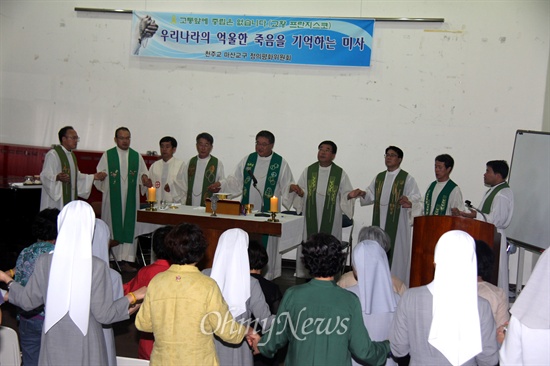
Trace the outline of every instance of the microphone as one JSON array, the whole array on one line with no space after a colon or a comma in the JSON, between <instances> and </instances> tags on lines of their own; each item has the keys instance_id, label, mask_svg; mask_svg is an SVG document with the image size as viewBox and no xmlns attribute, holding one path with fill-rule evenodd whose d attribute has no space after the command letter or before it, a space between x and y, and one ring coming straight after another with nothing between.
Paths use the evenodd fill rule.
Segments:
<instances>
[{"instance_id":1,"label":"microphone","mask_svg":"<svg viewBox=\"0 0 550 366\"><path fill-rule=\"evenodd\" d=\"M261 208L260 212L255 214L255 216L262 217L269 217L269 214L265 213L264 212L264 203L263 196L259 189L257 188L257 184L258 182L256 178L250 168L246 170L248 174L253 181L253 186L257 191L260 197L261 201Z\"/></svg>"},{"instance_id":2,"label":"microphone","mask_svg":"<svg viewBox=\"0 0 550 366\"><path fill-rule=\"evenodd\" d=\"M248 168L247 171L248 174L253 181L253 186L256 187L258 182L256 178L250 168Z\"/></svg>"},{"instance_id":3,"label":"microphone","mask_svg":"<svg viewBox=\"0 0 550 366\"><path fill-rule=\"evenodd\" d=\"M482 211L475 207L471 205L471 201L470 200L466 200L465 203L467 208L475 210L475 211L480 213L483 217L485 222L487 222L487 220L486 216Z\"/></svg>"}]
</instances>

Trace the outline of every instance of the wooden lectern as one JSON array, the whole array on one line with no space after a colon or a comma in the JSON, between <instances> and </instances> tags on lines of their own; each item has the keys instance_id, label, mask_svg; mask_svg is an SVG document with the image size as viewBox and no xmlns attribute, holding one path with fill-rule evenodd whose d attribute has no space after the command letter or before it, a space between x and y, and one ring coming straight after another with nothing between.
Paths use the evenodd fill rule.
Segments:
<instances>
[{"instance_id":1,"label":"wooden lectern","mask_svg":"<svg viewBox=\"0 0 550 366\"><path fill-rule=\"evenodd\" d=\"M446 216L419 216L414 219L410 277L410 287L416 287L425 285L431 282L434 276L434 251L438 240L444 233L453 230L461 230L467 232L475 239L484 241L492 248L495 259L492 278L489 282L497 286L498 281L499 258L500 248L500 234L496 232L496 227L492 224L477 220L462 217Z\"/></svg>"}]
</instances>

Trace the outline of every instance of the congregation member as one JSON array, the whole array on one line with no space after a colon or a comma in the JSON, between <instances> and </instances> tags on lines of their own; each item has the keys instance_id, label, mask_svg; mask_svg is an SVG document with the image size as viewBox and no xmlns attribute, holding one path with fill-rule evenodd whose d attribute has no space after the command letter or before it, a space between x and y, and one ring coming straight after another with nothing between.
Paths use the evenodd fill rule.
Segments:
<instances>
[{"instance_id":1,"label":"congregation member","mask_svg":"<svg viewBox=\"0 0 550 366\"><path fill-rule=\"evenodd\" d=\"M247 253L249 237L247 233L241 229L236 228L227 230L220 236L213 260L212 268L202 271L216 281L229 310L236 321L243 324L251 324L254 316L264 332L270 328L274 318L264 297L259 281L250 275L250 266ZM228 343L216 337L215 342L216 352L221 366L252 366L254 362L253 356L246 341L239 344Z\"/></svg>"},{"instance_id":2,"label":"congregation member","mask_svg":"<svg viewBox=\"0 0 550 366\"><path fill-rule=\"evenodd\" d=\"M357 276L357 284L347 289L357 295L360 301L364 324L368 331L369 335L373 341L383 341L389 338L390 327L394 317L400 296L393 291L392 281L386 253L377 242L370 240L366 240L359 243L353 250L353 269ZM396 364L390 357L386 362L386 366L395 366ZM362 364L353 359L352 364L358 366Z\"/></svg>"},{"instance_id":3,"label":"congregation member","mask_svg":"<svg viewBox=\"0 0 550 366\"><path fill-rule=\"evenodd\" d=\"M156 188L156 202L165 201L169 203L181 203L185 198L187 188L185 184L184 172L186 168L185 162L174 157L178 144L176 139L170 136L165 136L159 141L161 159L153 163L149 169L149 177L152 183L152 186Z\"/></svg>"},{"instance_id":4,"label":"congregation member","mask_svg":"<svg viewBox=\"0 0 550 366\"><path fill-rule=\"evenodd\" d=\"M454 181L450 179L450 175L454 167L454 160L449 154L442 154L435 157L435 164L434 168L436 179L428 188L424 199L424 203L422 209L422 214L426 216L430 215L451 216L453 207L459 210L464 210L464 203L461 191L459 187Z\"/></svg>"},{"instance_id":5,"label":"congregation member","mask_svg":"<svg viewBox=\"0 0 550 366\"><path fill-rule=\"evenodd\" d=\"M359 231L358 238L358 242L362 242L368 240L373 241L379 244L386 254L387 259L387 254L391 246L389 235L380 228L375 226L366 226ZM348 288L357 284L357 279L354 271L350 271L343 274L340 278L337 284L343 288ZM393 291L401 297L408 287L398 278L391 274L391 277ZM353 252L352 257L353 259Z\"/></svg>"},{"instance_id":6,"label":"congregation member","mask_svg":"<svg viewBox=\"0 0 550 366\"><path fill-rule=\"evenodd\" d=\"M519 365L550 365L550 253L547 248L540 257L527 283L511 309L511 318L506 331L504 341L500 350L500 365L504 366Z\"/></svg>"},{"instance_id":7,"label":"congregation member","mask_svg":"<svg viewBox=\"0 0 550 366\"><path fill-rule=\"evenodd\" d=\"M505 291L489 282L488 282L492 276L493 272L494 256L493 252L489 245L483 241L479 240L475 240L476 246L477 269L478 279L478 295L488 301L491 307L496 328L501 326L509 321L509 304L508 295Z\"/></svg>"},{"instance_id":8,"label":"congregation member","mask_svg":"<svg viewBox=\"0 0 550 366\"><path fill-rule=\"evenodd\" d=\"M39 256L34 271L25 287L15 282L4 272L0 271L0 281L7 283L9 302L28 311L44 304L46 308L39 359L39 365L108 365L107 353L101 324L109 324L127 319L136 308L130 307L145 296L146 288L142 288L127 296L113 301L113 293L108 266L100 259L92 256L92 239L95 221L95 215L90 205L83 201L73 201L65 206L58 217L58 234L54 253Z\"/></svg>"},{"instance_id":9,"label":"congregation member","mask_svg":"<svg viewBox=\"0 0 550 366\"><path fill-rule=\"evenodd\" d=\"M266 302L269 307L271 314L277 314L278 309L283 296L279 286L273 282L268 280L263 277L262 272L268 261L268 256L265 248L256 240L250 240L248 248L248 255L250 266L250 275L258 281L262 290ZM254 366L275 366L279 365L279 358L282 362L283 356L283 351L281 351L273 358L268 358L260 354L254 354ZM255 327L257 331L263 332L263 329ZM255 322L257 322L259 318L255 317Z\"/></svg>"},{"instance_id":10,"label":"congregation member","mask_svg":"<svg viewBox=\"0 0 550 366\"><path fill-rule=\"evenodd\" d=\"M208 133L204 132L197 135L196 140L196 145L197 155L191 158L188 164L187 171L184 175L187 183L187 191L185 204L196 207L201 206L205 207L205 200L211 197L213 192L209 188L211 185L224 179L224 167L222 162L216 157L211 154L213 148L214 140L213 136Z\"/></svg>"},{"instance_id":11,"label":"congregation member","mask_svg":"<svg viewBox=\"0 0 550 366\"><path fill-rule=\"evenodd\" d=\"M108 225L100 219L95 219L95 227L92 242L92 255L102 260L108 267L113 293L113 300L117 300L123 297L124 295L122 287L122 278L119 272L109 267L109 253L110 231ZM103 333L105 340L108 363L109 366L117 366L115 340L113 328L111 324L103 324Z\"/></svg>"},{"instance_id":12,"label":"congregation member","mask_svg":"<svg viewBox=\"0 0 550 366\"><path fill-rule=\"evenodd\" d=\"M484 184L489 187L482 200L479 206L480 214L475 210L461 211L455 210L455 214L470 218L481 220L494 224L501 236L499 259L498 287L502 288L507 294L509 290L508 253L507 249L508 247L505 232L511 221L514 208L514 198L512 190L506 181L509 171L509 167L506 161L502 160L493 160L486 163L486 171L484 175Z\"/></svg>"},{"instance_id":13,"label":"congregation member","mask_svg":"<svg viewBox=\"0 0 550 366\"><path fill-rule=\"evenodd\" d=\"M49 208L41 211L36 217L31 227L32 236L36 238L36 242L30 246L22 250L17 259L15 269L8 271L17 283L25 287L35 269L36 262L41 255L52 252L55 248L55 244L57 236L57 219L60 211L56 208ZM24 311L18 307L18 312L17 317L19 321L18 325L23 364L26 366L38 365L42 333L42 329L44 321L44 306L39 306L38 308L28 311Z\"/></svg>"},{"instance_id":14,"label":"congregation member","mask_svg":"<svg viewBox=\"0 0 550 366\"><path fill-rule=\"evenodd\" d=\"M356 295L337 286L333 277L341 271L345 258L340 241L330 234L317 233L303 244L303 259L306 267L313 278L305 284L293 286L285 292L276 318L270 331L263 335L258 346L260 353L267 357L273 357L276 351L288 344L288 352L284 362L285 366L306 365L350 365L352 356L363 362L373 365L381 365L385 363L389 350L389 341L377 342L372 341L362 321L361 304Z\"/></svg>"},{"instance_id":15,"label":"congregation member","mask_svg":"<svg viewBox=\"0 0 550 366\"><path fill-rule=\"evenodd\" d=\"M144 286L148 286L150 282L157 274L165 271L170 267L170 263L168 260L168 255L164 243L166 235L172 230L173 226L165 226L157 229L152 233L153 251L156 257L156 262L141 268L133 279L123 285L123 290L125 295ZM149 332L140 332L139 335L138 354L138 358L148 360L150 360L151 353L153 348L154 340L153 334Z\"/></svg>"},{"instance_id":16,"label":"congregation member","mask_svg":"<svg viewBox=\"0 0 550 366\"><path fill-rule=\"evenodd\" d=\"M367 188L361 194L360 202L362 206L374 204L372 225L381 227L391 237L391 248L388 253L388 257L392 275L396 276L408 286L409 282L409 276L412 236L411 208L413 204L418 204L422 198L415 179L407 172L400 168L404 155L402 150L395 146L389 146L385 151L385 163L387 170L378 174Z\"/></svg>"},{"instance_id":17,"label":"congregation member","mask_svg":"<svg viewBox=\"0 0 550 366\"><path fill-rule=\"evenodd\" d=\"M250 275L258 281L262 290L263 294L272 314L276 314L282 297L282 293L278 285L273 282L268 280L263 277L262 272L268 262L268 257L266 249L256 240L250 240L248 248L248 255L250 267Z\"/></svg>"},{"instance_id":18,"label":"congregation member","mask_svg":"<svg viewBox=\"0 0 550 366\"><path fill-rule=\"evenodd\" d=\"M337 145L332 141L323 141L318 145L317 161L305 169L299 179L297 184L291 184L289 189L290 193L295 193L293 205L297 212L305 215L305 221L303 239L304 241L312 235L321 232L331 234L340 239L342 235L342 218L344 214L352 219L355 200L362 190L353 190L349 177L343 169L334 163L337 151ZM296 276L303 279L309 275L301 260L301 245L296 250Z\"/></svg>"},{"instance_id":19,"label":"congregation member","mask_svg":"<svg viewBox=\"0 0 550 366\"><path fill-rule=\"evenodd\" d=\"M58 136L60 144L55 146L45 155L43 167L40 174L41 188L41 194L40 211L49 208L55 208L62 209L64 205L80 197L84 199L88 198L91 192L92 186L94 180L103 181L106 176L106 172L98 172L94 174L83 174L79 171L76 157L73 151L78 147L79 138L77 133L72 126L67 126L59 129Z\"/></svg>"},{"instance_id":20,"label":"congregation member","mask_svg":"<svg viewBox=\"0 0 550 366\"><path fill-rule=\"evenodd\" d=\"M124 261L121 266L122 270L130 272L136 272L134 268L127 263L134 262L136 250L134 240L135 236L136 215L140 202L140 192L139 185L141 184L147 187L151 187L152 183L148 176L148 171L142 156L130 147L131 141L131 134L128 128L121 127L116 130L114 139L116 146L106 151L102 156L97 167L97 171L107 173L107 179L95 183L96 188L103 193L102 197L101 216L111 229L112 246L115 245L112 249L117 260Z\"/></svg>"},{"instance_id":21,"label":"congregation member","mask_svg":"<svg viewBox=\"0 0 550 366\"><path fill-rule=\"evenodd\" d=\"M228 176L225 180L219 181L208 187L211 191L216 192L221 190L236 196L241 196L241 204L253 204L256 210L268 211L270 207L270 199L275 195L278 199L278 211L281 211L281 206L290 209L292 203L289 191L291 185L294 181L291 170L285 159L273 151L275 136L270 131L262 130L256 135L255 152L245 156L237 166L233 175ZM269 260L265 277L270 280L281 276L282 271L281 266L282 259L278 249L278 237L264 236L262 243L267 249Z\"/></svg>"},{"instance_id":22,"label":"congregation member","mask_svg":"<svg viewBox=\"0 0 550 366\"><path fill-rule=\"evenodd\" d=\"M219 365L214 342L214 334L227 343L241 344L245 335L250 343L255 336L252 328L248 328L236 322L225 301L215 280L201 273L196 265L204 256L207 246L207 242L200 228L193 224L183 223L176 226L165 237L165 248L169 259L172 264L169 269L156 275L149 284L146 297L136 317L136 326L138 330L153 333L155 340L150 360L150 365Z\"/></svg>"},{"instance_id":23,"label":"congregation member","mask_svg":"<svg viewBox=\"0 0 550 366\"><path fill-rule=\"evenodd\" d=\"M498 362L498 350L495 325L489 303L478 295L477 284L477 270L474 239L464 231L454 230L443 234L436 245L434 256L435 272L433 281L427 285L408 289L399 302L390 333L391 353L397 357L403 357L410 353L410 365L464 365L495 366Z\"/></svg>"}]
</instances>

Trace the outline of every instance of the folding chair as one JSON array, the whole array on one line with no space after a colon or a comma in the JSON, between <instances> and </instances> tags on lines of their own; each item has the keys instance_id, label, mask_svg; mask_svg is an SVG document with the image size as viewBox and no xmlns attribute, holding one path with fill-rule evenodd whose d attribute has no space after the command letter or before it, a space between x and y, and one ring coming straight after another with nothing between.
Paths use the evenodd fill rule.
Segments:
<instances>
[{"instance_id":1,"label":"folding chair","mask_svg":"<svg viewBox=\"0 0 550 366\"><path fill-rule=\"evenodd\" d=\"M347 240L348 241L344 240L344 231L342 231L342 250L346 250L346 260L342 269L342 275L345 271L346 267L345 263L346 263L348 256L349 258L349 266L351 267L352 260L351 255L352 242L353 236L354 220L349 218L347 215L343 214L342 221L342 228L345 229L349 228L349 236Z\"/></svg>"}]
</instances>

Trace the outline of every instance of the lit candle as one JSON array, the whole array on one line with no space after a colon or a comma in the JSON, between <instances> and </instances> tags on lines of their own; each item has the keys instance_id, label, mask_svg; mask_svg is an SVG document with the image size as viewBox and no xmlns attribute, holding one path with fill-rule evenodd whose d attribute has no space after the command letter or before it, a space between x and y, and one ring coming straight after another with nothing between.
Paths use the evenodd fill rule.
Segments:
<instances>
[{"instance_id":1,"label":"lit candle","mask_svg":"<svg viewBox=\"0 0 550 366\"><path fill-rule=\"evenodd\" d=\"M278 198L276 196L272 196L270 199L270 212L278 212Z\"/></svg>"},{"instance_id":2,"label":"lit candle","mask_svg":"<svg viewBox=\"0 0 550 366\"><path fill-rule=\"evenodd\" d=\"M156 189L155 187L152 187L148 188L148 200L152 202L155 201L156 201Z\"/></svg>"}]
</instances>

